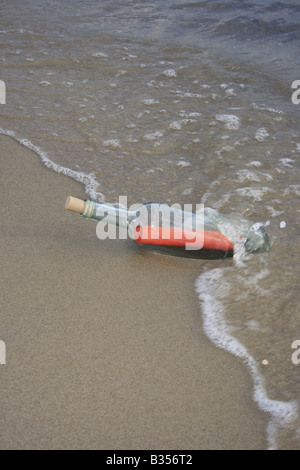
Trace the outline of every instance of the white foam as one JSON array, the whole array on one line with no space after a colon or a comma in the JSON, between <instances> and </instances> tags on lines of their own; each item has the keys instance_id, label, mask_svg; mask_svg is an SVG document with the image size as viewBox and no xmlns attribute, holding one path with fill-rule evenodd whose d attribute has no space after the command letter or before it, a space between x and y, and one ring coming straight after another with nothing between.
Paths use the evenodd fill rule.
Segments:
<instances>
[{"instance_id":1,"label":"white foam","mask_svg":"<svg viewBox=\"0 0 300 470\"><path fill-rule=\"evenodd\" d=\"M149 99L145 99L144 98L143 103L147 105L159 104L159 101L152 98L147 98Z\"/></svg>"},{"instance_id":2,"label":"white foam","mask_svg":"<svg viewBox=\"0 0 300 470\"><path fill-rule=\"evenodd\" d=\"M166 70L163 72L161 73L165 76L170 77L177 77L177 72L173 69L169 69L167 70Z\"/></svg>"},{"instance_id":3,"label":"white foam","mask_svg":"<svg viewBox=\"0 0 300 470\"><path fill-rule=\"evenodd\" d=\"M260 142L264 141L269 135L269 134L266 129L262 128L261 128L257 130L255 135L255 139L259 141Z\"/></svg>"},{"instance_id":4,"label":"white foam","mask_svg":"<svg viewBox=\"0 0 300 470\"><path fill-rule=\"evenodd\" d=\"M295 194L296 196L300 196L300 184L299 184L290 185L290 186L284 190L284 196L291 194Z\"/></svg>"},{"instance_id":5,"label":"white foam","mask_svg":"<svg viewBox=\"0 0 300 470\"><path fill-rule=\"evenodd\" d=\"M177 130L181 130L182 128L182 121L176 121L172 122L169 126L170 129Z\"/></svg>"},{"instance_id":6,"label":"white foam","mask_svg":"<svg viewBox=\"0 0 300 470\"><path fill-rule=\"evenodd\" d=\"M144 138L148 140L155 140L160 138L163 137L163 133L160 131L156 131L152 133L150 133L145 135Z\"/></svg>"},{"instance_id":7,"label":"white foam","mask_svg":"<svg viewBox=\"0 0 300 470\"><path fill-rule=\"evenodd\" d=\"M108 56L108 55L100 51L99 52L95 52L91 55L94 57L98 57L107 58Z\"/></svg>"},{"instance_id":8,"label":"white foam","mask_svg":"<svg viewBox=\"0 0 300 470\"><path fill-rule=\"evenodd\" d=\"M247 187L243 188L239 188L234 191L241 196L246 197L252 198L257 201L260 201L266 193L275 191L271 188L267 187Z\"/></svg>"},{"instance_id":9,"label":"white foam","mask_svg":"<svg viewBox=\"0 0 300 470\"><path fill-rule=\"evenodd\" d=\"M120 141L117 139L110 139L105 141L104 140L103 145L106 147L113 149L117 149L121 147Z\"/></svg>"},{"instance_id":10,"label":"white foam","mask_svg":"<svg viewBox=\"0 0 300 470\"><path fill-rule=\"evenodd\" d=\"M184 98L204 98L204 96L202 94L189 92L183 92L180 96Z\"/></svg>"},{"instance_id":11,"label":"white foam","mask_svg":"<svg viewBox=\"0 0 300 470\"><path fill-rule=\"evenodd\" d=\"M226 94L229 96L236 96L236 93L235 93L233 88L229 88L231 89L226 89Z\"/></svg>"},{"instance_id":12,"label":"white foam","mask_svg":"<svg viewBox=\"0 0 300 470\"><path fill-rule=\"evenodd\" d=\"M239 170L237 173L237 178L239 182L252 181L256 182L260 182L260 178L258 176L255 172L244 169L245 170Z\"/></svg>"},{"instance_id":13,"label":"white foam","mask_svg":"<svg viewBox=\"0 0 300 470\"><path fill-rule=\"evenodd\" d=\"M273 218L278 216L284 214L285 211L283 210L277 210L272 207L273 206L268 205L264 207L269 211L271 217Z\"/></svg>"},{"instance_id":14,"label":"white foam","mask_svg":"<svg viewBox=\"0 0 300 470\"><path fill-rule=\"evenodd\" d=\"M92 198L100 201L104 201L104 196L101 192L97 191L99 184L94 175L95 174L87 174L64 167L54 162L48 158L46 153L27 139L17 137L14 131L9 130L5 130L0 127L0 134L9 136L24 146L36 153L41 159L45 166L53 170L57 173L62 174L68 176L81 183L84 184L86 193Z\"/></svg>"},{"instance_id":15,"label":"white foam","mask_svg":"<svg viewBox=\"0 0 300 470\"><path fill-rule=\"evenodd\" d=\"M183 160L182 160L178 162L177 161L177 166L184 167L191 166L191 165L190 163Z\"/></svg>"},{"instance_id":16,"label":"white foam","mask_svg":"<svg viewBox=\"0 0 300 470\"><path fill-rule=\"evenodd\" d=\"M194 188L191 187L186 189L182 192L182 195L189 195L193 193Z\"/></svg>"},{"instance_id":17,"label":"white foam","mask_svg":"<svg viewBox=\"0 0 300 470\"><path fill-rule=\"evenodd\" d=\"M215 116L216 120L221 122L225 124L225 128L227 129L234 130L238 130L240 125L240 120L238 116L229 114L220 114Z\"/></svg>"},{"instance_id":18,"label":"white foam","mask_svg":"<svg viewBox=\"0 0 300 470\"><path fill-rule=\"evenodd\" d=\"M247 166L251 166L260 167L262 166L262 163L259 161L253 161L248 164L247 165Z\"/></svg>"},{"instance_id":19,"label":"white foam","mask_svg":"<svg viewBox=\"0 0 300 470\"><path fill-rule=\"evenodd\" d=\"M253 109L262 110L268 111L268 112L276 114L281 114L279 115L286 114L281 110L277 110L279 109L272 108L264 104L260 105L258 105L255 103L252 104Z\"/></svg>"},{"instance_id":20,"label":"white foam","mask_svg":"<svg viewBox=\"0 0 300 470\"><path fill-rule=\"evenodd\" d=\"M225 314L225 308L221 301L217 297L216 292L223 296L229 293L229 285L226 281L226 274L232 268L215 268L201 274L196 281L196 288L201 304L203 315L203 325L205 333L216 346L227 351L236 356L242 359L249 368L253 381L253 399L261 410L270 413L271 417L267 427L267 436L268 446L269 450L277 448L277 437L278 431L282 428L289 428L298 417L298 405L296 401L291 401L287 402L270 399L267 394L264 377L260 373L257 363L248 351L246 347L232 335L233 329L226 323Z\"/></svg>"},{"instance_id":21,"label":"white foam","mask_svg":"<svg viewBox=\"0 0 300 470\"><path fill-rule=\"evenodd\" d=\"M197 112L193 112L187 113L184 111L183 110L180 114L181 117L184 118L196 118L202 116L202 113Z\"/></svg>"},{"instance_id":22,"label":"white foam","mask_svg":"<svg viewBox=\"0 0 300 470\"><path fill-rule=\"evenodd\" d=\"M283 158L279 160L281 161L280 162L285 166L289 168L293 168L292 162L293 163L295 163L295 160L288 158Z\"/></svg>"}]
</instances>

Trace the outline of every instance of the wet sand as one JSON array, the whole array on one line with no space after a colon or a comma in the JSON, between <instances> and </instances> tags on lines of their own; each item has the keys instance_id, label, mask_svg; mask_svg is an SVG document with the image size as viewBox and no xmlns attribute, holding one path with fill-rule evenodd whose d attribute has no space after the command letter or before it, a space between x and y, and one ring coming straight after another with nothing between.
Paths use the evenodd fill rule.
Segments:
<instances>
[{"instance_id":1,"label":"wet sand","mask_svg":"<svg viewBox=\"0 0 300 470\"><path fill-rule=\"evenodd\" d=\"M1 190L1 255L2 265L0 325L0 339L6 343L6 365L0 365L0 390L1 402L0 425L0 449L179 449L262 449L266 447L266 429L268 415L259 411L252 400L252 381L244 364L229 354L214 347L202 331L201 309L194 288L195 280L204 268L215 261L186 260L150 253L135 246L131 240L97 240L96 224L64 210L66 196L86 197L83 186L69 178L55 173L44 166L37 155L8 137L0 136L0 151L2 175Z\"/></svg>"}]
</instances>

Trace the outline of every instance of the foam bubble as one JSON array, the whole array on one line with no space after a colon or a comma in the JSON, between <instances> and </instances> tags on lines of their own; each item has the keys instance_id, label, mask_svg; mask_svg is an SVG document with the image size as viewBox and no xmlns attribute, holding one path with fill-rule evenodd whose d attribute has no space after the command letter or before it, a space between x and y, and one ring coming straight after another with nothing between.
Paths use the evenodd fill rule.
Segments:
<instances>
[{"instance_id":1,"label":"foam bubble","mask_svg":"<svg viewBox=\"0 0 300 470\"><path fill-rule=\"evenodd\" d=\"M178 162L177 161L177 166L184 167L191 166L191 165L190 163L183 160L182 160Z\"/></svg>"},{"instance_id":2,"label":"foam bubble","mask_svg":"<svg viewBox=\"0 0 300 470\"><path fill-rule=\"evenodd\" d=\"M181 130L183 126L188 124L198 122L196 121L198 120L185 118L180 120L172 122L169 126L170 129L177 130Z\"/></svg>"},{"instance_id":3,"label":"foam bubble","mask_svg":"<svg viewBox=\"0 0 300 470\"><path fill-rule=\"evenodd\" d=\"M252 198L256 201L260 201L266 193L275 191L271 188L267 187L247 187L243 188L239 188L234 191L241 196L246 197Z\"/></svg>"},{"instance_id":4,"label":"foam bubble","mask_svg":"<svg viewBox=\"0 0 300 470\"><path fill-rule=\"evenodd\" d=\"M277 217L279 215L284 214L284 210L277 210L273 208L275 207L270 206L266 206L266 210L267 208L269 212L271 217Z\"/></svg>"},{"instance_id":5,"label":"foam bubble","mask_svg":"<svg viewBox=\"0 0 300 470\"><path fill-rule=\"evenodd\" d=\"M280 162L285 166L289 168L293 168L292 162L293 164L295 161L295 160L288 158L283 158L279 160L281 161Z\"/></svg>"},{"instance_id":6,"label":"foam bubble","mask_svg":"<svg viewBox=\"0 0 300 470\"><path fill-rule=\"evenodd\" d=\"M259 161L253 161L248 164L246 165L250 166L261 167L262 165L263 164Z\"/></svg>"},{"instance_id":7,"label":"foam bubble","mask_svg":"<svg viewBox=\"0 0 300 470\"><path fill-rule=\"evenodd\" d=\"M163 72L161 73L165 76L170 77L177 77L177 72L173 69L169 69L167 70L166 70Z\"/></svg>"},{"instance_id":8,"label":"foam bubble","mask_svg":"<svg viewBox=\"0 0 300 470\"><path fill-rule=\"evenodd\" d=\"M155 131L157 132L150 133L145 135L144 138L148 140L155 140L163 136L163 133L160 131Z\"/></svg>"},{"instance_id":9,"label":"foam bubble","mask_svg":"<svg viewBox=\"0 0 300 470\"><path fill-rule=\"evenodd\" d=\"M99 52L95 52L91 55L94 57L98 57L107 58L108 56L108 55L100 51Z\"/></svg>"},{"instance_id":10,"label":"foam bubble","mask_svg":"<svg viewBox=\"0 0 300 470\"><path fill-rule=\"evenodd\" d=\"M266 129L262 128L261 128L257 130L255 135L255 139L259 141L260 142L264 141L269 135Z\"/></svg>"},{"instance_id":11,"label":"foam bubble","mask_svg":"<svg viewBox=\"0 0 300 470\"><path fill-rule=\"evenodd\" d=\"M190 195L192 194L194 189L191 187L190 188L186 188L182 193L184 195Z\"/></svg>"},{"instance_id":12,"label":"foam bubble","mask_svg":"<svg viewBox=\"0 0 300 470\"><path fill-rule=\"evenodd\" d=\"M180 121L176 121L172 122L169 126L170 129L177 130L181 130L182 128L183 121L181 119Z\"/></svg>"},{"instance_id":13,"label":"foam bubble","mask_svg":"<svg viewBox=\"0 0 300 470\"><path fill-rule=\"evenodd\" d=\"M193 112L187 113L183 111L184 112L180 112L182 113L180 114L182 118L196 118L202 116L202 113L197 112Z\"/></svg>"},{"instance_id":14,"label":"foam bubble","mask_svg":"<svg viewBox=\"0 0 300 470\"><path fill-rule=\"evenodd\" d=\"M226 94L229 96L236 96L236 93L235 93L233 88L229 88L231 89L226 89Z\"/></svg>"},{"instance_id":15,"label":"foam bubble","mask_svg":"<svg viewBox=\"0 0 300 470\"><path fill-rule=\"evenodd\" d=\"M279 110L268 106L264 104L258 105L255 103L252 104L253 109L262 110L264 110L269 112L273 114L281 114L279 115L286 114L281 110Z\"/></svg>"},{"instance_id":16,"label":"foam bubble","mask_svg":"<svg viewBox=\"0 0 300 470\"><path fill-rule=\"evenodd\" d=\"M291 194L295 194L296 196L300 196L300 184L292 184L294 185L290 185L287 189L286 187L284 191L284 196Z\"/></svg>"},{"instance_id":17,"label":"foam bubble","mask_svg":"<svg viewBox=\"0 0 300 470\"><path fill-rule=\"evenodd\" d=\"M159 101L152 98L147 98L149 99L144 99L143 102L144 104L149 105L158 104L159 102Z\"/></svg>"},{"instance_id":18,"label":"foam bubble","mask_svg":"<svg viewBox=\"0 0 300 470\"><path fill-rule=\"evenodd\" d=\"M240 125L240 121L239 117L235 115L225 114L220 114L215 116L216 120L221 122L225 124L225 128L227 129L234 130L238 130Z\"/></svg>"},{"instance_id":19,"label":"foam bubble","mask_svg":"<svg viewBox=\"0 0 300 470\"><path fill-rule=\"evenodd\" d=\"M103 145L106 147L113 149L117 149L121 147L120 141L117 139L110 139L105 141L104 140Z\"/></svg>"},{"instance_id":20,"label":"foam bubble","mask_svg":"<svg viewBox=\"0 0 300 470\"><path fill-rule=\"evenodd\" d=\"M237 172L237 178L239 182L250 181L260 182L260 179L256 173L252 171L246 170L241 170Z\"/></svg>"}]
</instances>

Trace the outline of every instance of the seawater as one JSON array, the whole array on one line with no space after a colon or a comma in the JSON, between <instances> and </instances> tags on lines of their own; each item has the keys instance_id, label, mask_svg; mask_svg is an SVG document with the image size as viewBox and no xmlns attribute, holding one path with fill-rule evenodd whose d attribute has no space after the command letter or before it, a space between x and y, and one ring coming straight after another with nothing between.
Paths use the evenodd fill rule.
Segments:
<instances>
[{"instance_id":1,"label":"seawater","mask_svg":"<svg viewBox=\"0 0 300 470\"><path fill-rule=\"evenodd\" d=\"M204 330L214 344L241 358L246 364L253 379L253 398L258 407L270 415L266 441L270 449L300 448L299 381L300 366L292 363L293 342L300 339L299 303L299 257L300 139L299 126L300 106L292 103L292 83L300 78L299 64L300 8L297 1L230 1L196 2L160 0L150 2L134 1L25 1L1 3L0 34L0 79L6 83L6 104L0 106L0 133L9 135L38 153L46 165L83 183L89 196L101 201L117 202L120 195L127 195L129 204L153 201L184 204L201 203L225 213L236 213L263 224L270 235L272 251L245 259L236 254L233 261L199 263L199 276L194 283Z\"/></svg>"}]
</instances>

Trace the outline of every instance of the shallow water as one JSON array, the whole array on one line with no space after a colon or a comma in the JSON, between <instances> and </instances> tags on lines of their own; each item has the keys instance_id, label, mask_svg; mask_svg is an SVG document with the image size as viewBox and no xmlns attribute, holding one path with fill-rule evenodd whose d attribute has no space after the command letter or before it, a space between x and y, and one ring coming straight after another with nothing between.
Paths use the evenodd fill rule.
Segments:
<instances>
[{"instance_id":1,"label":"shallow water","mask_svg":"<svg viewBox=\"0 0 300 470\"><path fill-rule=\"evenodd\" d=\"M2 2L0 25L0 79L5 81L7 89L6 104L0 107L0 129L38 152L45 164L84 183L91 197L116 203L120 195L127 195L129 203L142 203L154 200L169 203L203 203L224 213L234 212L263 223L271 238L271 252L246 259L199 265L199 278L194 281L205 331L215 344L245 359L253 379L253 390L249 390L258 406L271 414L267 431L269 448L300 448L299 387L299 365L292 362L292 342L300 340L299 303L299 172L300 143L299 124L300 105L293 105L291 84L299 77L299 8L296 1L276 2L237 1L189 2L154 1L150 3L128 1L74 2L48 1Z\"/></svg>"}]
</instances>

